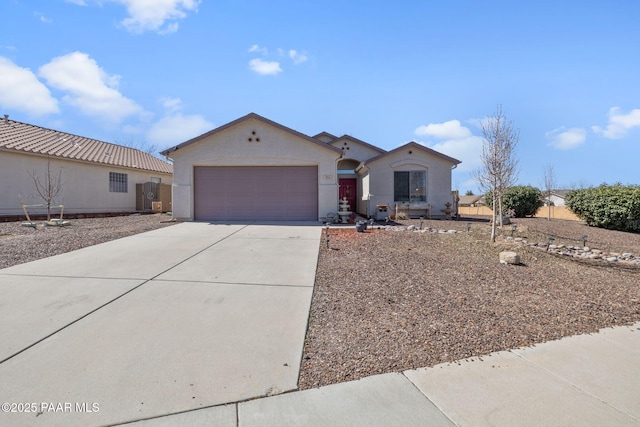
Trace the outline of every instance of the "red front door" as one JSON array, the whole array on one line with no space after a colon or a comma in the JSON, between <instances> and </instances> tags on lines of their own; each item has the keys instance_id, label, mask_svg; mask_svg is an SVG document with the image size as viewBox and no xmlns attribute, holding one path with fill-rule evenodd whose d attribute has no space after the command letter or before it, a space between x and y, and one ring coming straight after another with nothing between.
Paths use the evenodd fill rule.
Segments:
<instances>
[{"instance_id":1,"label":"red front door","mask_svg":"<svg viewBox=\"0 0 640 427\"><path fill-rule=\"evenodd\" d=\"M357 180L354 178L339 178L339 198L342 199L346 197L350 207L350 212L357 212L357 203L356 190Z\"/></svg>"}]
</instances>

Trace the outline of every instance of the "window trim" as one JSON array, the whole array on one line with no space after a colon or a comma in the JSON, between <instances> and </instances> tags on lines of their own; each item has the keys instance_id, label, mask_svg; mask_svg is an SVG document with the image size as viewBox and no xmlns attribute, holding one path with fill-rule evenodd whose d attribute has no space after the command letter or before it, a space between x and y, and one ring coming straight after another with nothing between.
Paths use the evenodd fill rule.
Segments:
<instances>
[{"instance_id":1,"label":"window trim","mask_svg":"<svg viewBox=\"0 0 640 427\"><path fill-rule=\"evenodd\" d=\"M109 193L128 193L128 174L119 172L113 172L109 171Z\"/></svg>"},{"instance_id":2,"label":"window trim","mask_svg":"<svg viewBox=\"0 0 640 427\"><path fill-rule=\"evenodd\" d=\"M405 203L426 203L428 194L427 189L427 170L409 170L405 171L394 171L394 202ZM407 188L398 190L398 184L405 185L404 183L398 183L398 176L406 174L406 176L402 179L406 181ZM416 174L420 174L422 183L416 183L416 179L415 181ZM422 191L417 193L410 190L417 186L416 190L420 190L422 187Z\"/></svg>"}]
</instances>

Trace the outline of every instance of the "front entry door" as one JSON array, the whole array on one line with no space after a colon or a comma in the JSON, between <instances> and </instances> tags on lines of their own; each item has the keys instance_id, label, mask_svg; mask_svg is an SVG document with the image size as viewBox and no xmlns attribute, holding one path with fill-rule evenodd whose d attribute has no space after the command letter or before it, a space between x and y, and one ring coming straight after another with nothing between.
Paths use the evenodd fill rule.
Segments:
<instances>
[{"instance_id":1,"label":"front entry door","mask_svg":"<svg viewBox=\"0 0 640 427\"><path fill-rule=\"evenodd\" d=\"M357 208L356 201L357 203L356 190L357 180L354 178L339 178L339 198L342 199L346 197L350 207L350 212L357 212Z\"/></svg>"}]
</instances>

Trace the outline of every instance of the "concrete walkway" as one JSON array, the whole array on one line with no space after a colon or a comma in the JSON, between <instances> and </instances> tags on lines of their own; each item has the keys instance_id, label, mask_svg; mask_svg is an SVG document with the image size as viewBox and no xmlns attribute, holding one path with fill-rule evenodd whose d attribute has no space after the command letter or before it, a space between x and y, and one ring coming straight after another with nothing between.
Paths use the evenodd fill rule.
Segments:
<instances>
[{"instance_id":1,"label":"concrete walkway","mask_svg":"<svg viewBox=\"0 0 640 427\"><path fill-rule=\"evenodd\" d=\"M140 427L181 425L241 427L268 426L454 426L640 426L640 322L632 326L606 329L597 334L570 337L529 348L500 352L486 356L428 368L374 376L355 381L179 414L132 424Z\"/></svg>"},{"instance_id":2,"label":"concrete walkway","mask_svg":"<svg viewBox=\"0 0 640 427\"><path fill-rule=\"evenodd\" d=\"M0 271L0 320L4 328L0 329L0 396L5 402L33 403L41 413L0 413L0 425L99 425L123 423L139 426L418 426L640 426L640 325L605 329L596 334L570 337L534 346L432 367L369 377L361 380L296 392L296 383L315 272L320 231L320 226L215 225L192 223L167 228Z\"/></svg>"},{"instance_id":3,"label":"concrete walkway","mask_svg":"<svg viewBox=\"0 0 640 427\"><path fill-rule=\"evenodd\" d=\"M153 417L295 390L316 270L321 228L316 224L268 225L185 223L0 270L0 398L8 403L35 403L35 413L0 413L0 425L105 425Z\"/></svg>"}]
</instances>

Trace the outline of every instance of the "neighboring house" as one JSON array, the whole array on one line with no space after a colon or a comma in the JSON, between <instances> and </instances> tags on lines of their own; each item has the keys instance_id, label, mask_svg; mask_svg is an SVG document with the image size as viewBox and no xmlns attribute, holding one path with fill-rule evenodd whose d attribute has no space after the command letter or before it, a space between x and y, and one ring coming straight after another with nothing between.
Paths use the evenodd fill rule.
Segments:
<instances>
[{"instance_id":1,"label":"neighboring house","mask_svg":"<svg viewBox=\"0 0 640 427\"><path fill-rule=\"evenodd\" d=\"M0 122L0 216L24 214L18 196L28 205L45 203L37 193L34 176L46 187L48 174L52 183L56 184L60 176L61 190L51 205L63 205L66 213L98 213L133 212L140 203L136 198L153 196L149 194L136 194L136 184L153 183L173 184L172 165L160 159L139 150L11 120L6 115ZM31 208L28 212L38 214L47 212L41 208ZM170 210L170 206L163 206L163 210Z\"/></svg>"},{"instance_id":2,"label":"neighboring house","mask_svg":"<svg viewBox=\"0 0 640 427\"><path fill-rule=\"evenodd\" d=\"M347 135L339 137L323 132L313 137L308 136L251 112L247 115L162 152L174 162L173 203L174 217L181 220L325 220L328 215L337 213L339 198L346 197L353 211L365 216L374 216L378 205L385 205L393 211L397 206L421 214L426 211L434 216L445 216L442 212L447 202L452 202L451 171L460 161L444 155L414 142L409 143L389 152Z\"/></svg>"},{"instance_id":3,"label":"neighboring house","mask_svg":"<svg viewBox=\"0 0 640 427\"><path fill-rule=\"evenodd\" d=\"M543 193L544 201L545 206L548 206L550 201L551 206L565 206L565 199L567 195L571 190L552 190L549 198L546 192Z\"/></svg>"},{"instance_id":4,"label":"neighboring house","mask_svg":"<svg viewBox=\"0 0 640 427\"><path fill-rule=\"evenodd\" d=\"M466 196L460 196L459 199L458 206L463 207L475 207L483 205L482 201L481 200L485 196L479 195L472 195L468 196L464 195Z\"/></svg>"}]
</instances>

